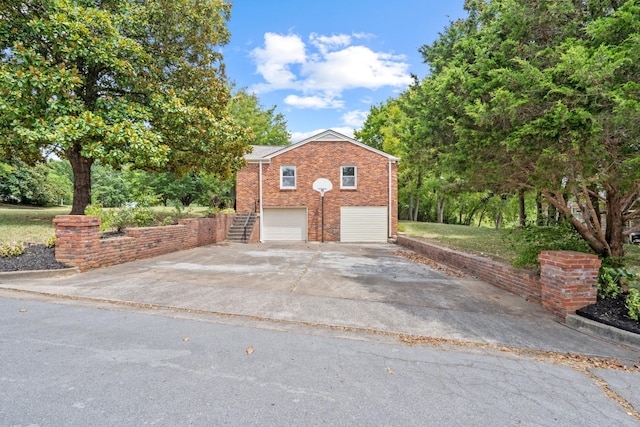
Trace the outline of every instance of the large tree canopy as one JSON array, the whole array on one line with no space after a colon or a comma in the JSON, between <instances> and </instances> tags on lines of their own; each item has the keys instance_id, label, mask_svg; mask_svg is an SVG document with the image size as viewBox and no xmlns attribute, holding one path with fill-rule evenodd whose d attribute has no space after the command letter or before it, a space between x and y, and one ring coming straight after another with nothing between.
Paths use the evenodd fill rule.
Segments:
<instances>
[{"instance_id":1,"label":"large tree canopy","mask_svg":"<svg viewBox=\"0 0 640 427\"><path fill-rule=\"evenodd\" d=\"M24 0L0 3L0 153L10 153L32 164L50 153L69 160L74 171L74 194L72 214L82 214L91 199L91 166L95 160L116 167L126 164L141 168L174 172L180 174L202 171L228 177L243 164L242 157L247 141L244 127L236 125L229 116L226 108L230 95L218 46L225 44L230 36L226 27L231 5L221 0L154 0L142 2L130 0Z\"/></svg>"},{"instance_id":2,"label":"large tree canopy","mask_svg":"<svg viewBox=\"0 0 640 427\"><path fill-rule=\"evenodd\" d=\"M242 124L252 133L254 145L270 145L277 146L290 144L290 133L287 128L287 123L284 117L281 113L276 113L277 105L267 109L262 105L257 95L253 93L249 93L245 88L233 91L232 98L227 107L229 113L236 123Z\"/></svg>"},{"instance_id":3,"label":"large tree canopy","mask_svg":"<svg viewBox=\"0 0 640 427\"><path fill-rule=\"evenodd\" d=\"M640 64L636 59L640 57L640 1L506 0L468 0L466 6L470 12L468 19L452 23L435 44L421 48L424 59L431 67L431 75L421 83L414 105L418 116L416 134L426 150L437 153L438 162L476 185L501 191L531 189L541 192L547 200L568 218L594 251L604 256L622 256L624 223L640 214L631 208L640 193Z\"/></svg>"}]
</instances>

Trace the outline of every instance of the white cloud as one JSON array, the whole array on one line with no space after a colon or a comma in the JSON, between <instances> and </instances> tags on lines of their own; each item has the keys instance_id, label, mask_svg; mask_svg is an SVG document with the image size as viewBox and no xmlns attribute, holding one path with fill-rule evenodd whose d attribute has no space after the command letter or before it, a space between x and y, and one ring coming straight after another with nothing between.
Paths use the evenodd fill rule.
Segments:
<instances>
[{"instance_id":1,"label":"white cloud","mask_svg":"<svg viewBox=\"0 0 640 427\"><path fill-rule=\"evenodd\" d=\"M338 109L343 108L344 104L343 100L337 100L332 97L310 96L300 96L291 94L284 99L285 104L300 108L323 109Z\"/></svg>"},{"instance_id":2,"label":"white cloud","mask_svg":"<svg viewBox=\"0 0 640 427\"><path fill-rule=\"evenodd\" d=\"M347 46L351 44L351 36L343 34L337 35L327 36L319 35L315 33L311 33L309 37L311 44L318 48L322 55L325 55L329 51L336 49L342 46Z\"/></svg>"},{"instance_id":3,"label":"white cloud","mask_svg":"<svg viewBox=\"0 0 640 427\"><path fill-rule=\"evenodd\" d=\"M411 83L406 56L381 52L376 52L363 45L352 45L354 40L363 41L373 36L369 34L340 34L328 36L311 33L308 44L297 35L281 35L267 32L264 37L264 47L255 48L251 53L258 72L266 82L251 87L253 91L260 93L275 90L288 89L297 91L301 95L288 95L285 100L286 104L299 108L342 108L344 104L340 99L343 91L357 88L376 89L387 86L403 89Z\"/></svg>"},{"instance_id":4,"label":"white cloud","mask_svg":"<svg viewBox=\"0 0 640 427\"><path fill-rule=\"evenodd\" d=\"M306 60L305 43L296 35L282 35L271 33L266 33L264 37L264 48L257 48L252 50L251 54L256 64L258 73L260 73L267 82L265 86L271 89L277 89L294 88L296 85L296 76L291 70L290 66L296 64L303 64Z\"/></svg>"},{"instance_id":5,"label":"white cloud","mask_svg":"<svg viewBox=\"0 0 640 427\"><path fill-rule=\"evenodd\" d=\"M367 117L369 113L368 111L353 110L355 111L350 111L346 113L342 116L343 123L349 126L356 128L360 128L363 124Z\"/></svg>"}]
</instances>

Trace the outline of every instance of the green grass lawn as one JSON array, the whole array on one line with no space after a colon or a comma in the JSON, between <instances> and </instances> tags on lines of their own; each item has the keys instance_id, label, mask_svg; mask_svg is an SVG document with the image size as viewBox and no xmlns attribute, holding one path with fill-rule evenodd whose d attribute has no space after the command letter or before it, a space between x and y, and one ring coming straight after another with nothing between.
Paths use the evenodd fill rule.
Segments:
<instances>
[{"instance_id":1,"label":"green grass lawn","mask_svg":"<svg viewBox=\"0 0 640 427\"><path fill-rule=\"evenodd\" d=\"M72 207L67 206L48 208L42 208L18 206L14 205L0 204L0 242L12 242L43 243L49 238L54 235L53 218L58 215L68 215Z\"/></svg>"},{"instance_id":2,"label":"green grass lawn","mask_svg":"<svg viewBox=\"0 0 640 427\"><path fill-rule=\"evenodd\" d=\"M47 208L16 206L16 205L0 204L0 242L14 242L37 243L43 243L55 233L52 221L55 216L60 215L68 215L72 207L68 206ZM203 216L208 208L195 206L182 209L182 216ZM159 206L151 209L158 214L175 215L175 208Z\"/></svg>"},{"instance_id":3,"label":"green grass lawn","mask_svg":"<svg viewBox=\"0 0 640 427\"><path fill-rule=\"evenodd\" d=\"M517 257L516 249L509 239L510 230L485 228L472 226L402 221L400 222L405 228L405 232L408 237L414 237L423 239L451 248L490 257L494 259L510 263ZM640 272L640 245L625 244L625 263L628 267Z\"/></svg>"}]
</instances>

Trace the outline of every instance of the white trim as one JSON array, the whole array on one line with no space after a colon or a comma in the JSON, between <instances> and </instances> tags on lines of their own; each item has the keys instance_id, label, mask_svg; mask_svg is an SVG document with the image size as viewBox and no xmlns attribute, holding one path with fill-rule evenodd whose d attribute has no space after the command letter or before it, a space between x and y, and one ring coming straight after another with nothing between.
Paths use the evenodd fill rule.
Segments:
<instances>
[{"instance_id":1,"label":"white trim","mask_svg":"<svg viewBox=\"0 0 640 427\"><path fill-rule=\"evenodd\" d=\"M378 150L352 138L350 138L333 130L327 130L325 131L306 139L282 148L282 149L276 151L263 157L263 159L267 160L311 142L319 141L336 142L348 142L387 158L391 160L399 161L399 158Z\"/></svg>"},{"instance_id":2,"label":"white trim","mask_svg":"<svg viewBox=\"0 0 640 427\"><path fill-rule=\"evenodd\" d=\"M295 190L297 187L297 167L293 165L284 165L280 166L280 189L283 190ZM286 186L284 185L284 181L285 175L284 177L283 172L285 168L293 168L294 176L293 174L294 184L293 186ZM285 177L288 178L292 178L289 176Z\"/></svg>"},{"instance_id":3,"label":"white trim","mask_svg":"<svg viewBox=\"0 0 640 427\"><path fill-rule=\"evenodd\" d=\"M340 188L343 189L357 189L357 166L355 165L341 165L340 168ZM352 186L345 186L343 181L344 175L343 176L344 168L353 168L354 170L354 176L353 174L354 181L354 185ZM349 177L351 176L347 176L345 177Z\"/></svg>"},{"instance_id":4,"label":"white trim","mask_svg":"<svg viewBox=\"0 0 640 427\"><path fill-rule=\"evenodd\" d=\"M389 238L392 237L392 217L393 213L392 200L392 160L389 160L388 171L388 230L387 234Z\"/></svg>"},{"instance_id":5,"label":"white trim","mask_svg":"<svg viewBox=\"0 0 640 427\"><path fill-rule=\"evenodd\" d=\"M259 167L259 192L260 214L260 222L259 226L260 242L264 243L264 226L263 203L263 172L262 167L263 163L260 160Z\"/></svg>"}]
</instances>

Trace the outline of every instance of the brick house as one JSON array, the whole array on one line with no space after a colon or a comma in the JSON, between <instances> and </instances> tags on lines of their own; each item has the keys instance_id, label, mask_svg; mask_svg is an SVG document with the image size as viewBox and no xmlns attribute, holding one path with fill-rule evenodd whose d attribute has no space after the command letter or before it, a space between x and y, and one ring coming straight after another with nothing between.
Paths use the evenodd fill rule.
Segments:
<instances>
[{"instance_id":1,"label":"brick house","mask_svg":"<svg viewBox=\"0 0 640 427\"><path fill-rule=\"evenodd\" d=\"M236 190L236 210L237 214L253 212L259 214L257 241L329 241L352 242L383 242L397 233L397 168L399 159L332 130L328 130L290 146L253 146L253 152L244 156L248 164L237 173ZM322 178L332 183L332 189L325 192L324 197L312 188L315 181Z\"/></svg>"}]
</instances>

